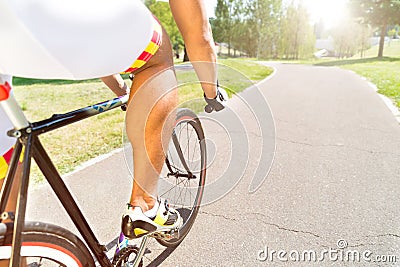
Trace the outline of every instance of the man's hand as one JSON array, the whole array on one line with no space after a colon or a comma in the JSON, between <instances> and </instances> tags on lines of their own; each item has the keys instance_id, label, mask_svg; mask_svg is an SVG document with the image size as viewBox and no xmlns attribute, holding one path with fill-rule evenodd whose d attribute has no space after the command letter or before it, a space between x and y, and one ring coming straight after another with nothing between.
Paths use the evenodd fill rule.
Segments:
<instances>
[{"instance_id":1,"label":"man's hand","mask_svg":"<svg viewBox=\"0 0 400 267\"><path fill-rule=\"evenodd\" d=\"M204 94L204 98L207 103L207 104L204 109L206 113L211 113L212 111L216 111L216 112L220 111L224 109L227 101L228 100L228 96L225 90L219 87L217 89L217 95L215 98L211 99L207 98Z\"/></svg>"}]
</instances>

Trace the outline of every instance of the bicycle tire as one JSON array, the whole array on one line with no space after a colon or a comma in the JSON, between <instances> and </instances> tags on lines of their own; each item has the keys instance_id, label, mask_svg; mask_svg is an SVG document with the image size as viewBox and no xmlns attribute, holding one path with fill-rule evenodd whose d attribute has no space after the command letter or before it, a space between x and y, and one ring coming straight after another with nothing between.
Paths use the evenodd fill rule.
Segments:
<instances>
[{"instance_id":1,"label":"bicycle tire","mask_svg":"<svg viewBox=\"0 0 400 267\"><path fill-rule=\"evenodd\" d=\"M95 266L93 258L84 243L79 238L69 231L63 228L50 224L38 222L26 222L22 234L21 259L24 259L28 266L66 266L70 267L74 266L89 267ZM11 256L11 251L12 227L7 227L7 231L5 235L3 235L2 244L0 247L0 262L4 260L9 260Z\"/></svg>"},{"instance_id":2,"label":"bicycle tire","mask_svg":"<svg viewBox=\"0 0 400 267\"><path fill-rule=\"evenodd\" d=\"M170 172L177 172L181 175L187 175L187 178L180 177L181 181L176 177L176 183L174 189L179 190L182 184L189 185L189 183L193 185L192 191L195 191L194 201L190 200L188 205L179 202L185 202L170 196L170 194L166 194L159 190L160 196L166 198L174 208L178 210L183 218L183 224L179 231L179 237L174 239L166 240L159 238L155 239L162 245L168 247L175 247L180 244L189 232L195 220L199 210L203 194L206 176L206 145L204 132L200 121L194 112L188 109L180 109L177 113L174 130L174 133L177 139L184 158L185 163L187 167L183 167L182 159L175 155L175 160L173 154L169 152L166 159L164 168ZM190 142L188 139L187 143L183 144L189 137L188 131L193 139L192 145L198 148L198 153L193 152L191 157L189 150ZM171 141L170 145L177 154L178 147L176 142ZM190 178L189 170L197 178ZM171 178L161 174L162 179L169 179ZM183 193L179 192L178 199ZM193 194L189 192L190 199ZM189 171L185 170L188 166Z\"/></svg>"}]
</instances>

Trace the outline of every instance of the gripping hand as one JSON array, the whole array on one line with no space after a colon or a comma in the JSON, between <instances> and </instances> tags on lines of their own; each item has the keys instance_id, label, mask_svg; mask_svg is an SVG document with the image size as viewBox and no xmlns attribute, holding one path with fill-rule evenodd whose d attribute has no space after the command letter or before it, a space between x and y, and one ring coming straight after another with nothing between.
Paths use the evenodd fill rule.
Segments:
<instances>
[{"instance_id":1,"label":"gripping hand","mask_svg":"<svg viewBox=\"0 0 400 267\"><path fill-rule=\"evenodd\" d=\"M217 87L217 95L215 98L211 99L207 98L204 94L204 98L207 104L204 109L206 113L211 113L212 111L216 111L216 112L220 111L224 109L228 98L228 96L225 90L219 87Z\"/></svg>"}]
</instances>

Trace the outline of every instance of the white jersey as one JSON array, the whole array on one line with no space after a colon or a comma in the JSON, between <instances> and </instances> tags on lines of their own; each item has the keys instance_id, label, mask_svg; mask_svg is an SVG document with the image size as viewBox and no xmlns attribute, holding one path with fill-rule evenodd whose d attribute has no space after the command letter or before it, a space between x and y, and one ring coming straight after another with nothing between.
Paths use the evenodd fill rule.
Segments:
<instances>
[{"instance_id":1,"label":"white jersey","mask_svg":"<svg viewBox=\"0 0 400 267\"><path fill-rule=\"evenodd\" d=\"M49 79L85 79L101 77L120 72L126 70L141 54L146 48L152 38L154 29L153 16L140 0L4 0L0 0L0 73L26 77Z\"/></svg>"},{"instance_id":2,"label":"white jersey","mask_svg":"<svg viewBox=\"0 0 400 267\"><path fill-rule=\"evenodd\" d=\"M6 77L11 85L10 77L1 74L32 78L53 79L70 79L74 80L96 78L118 73L126 70L133 71L143 65L157 50L161 41L161 27L150 12L140 0L0 0L0 83L4 84ZM14 128L0 107L0 179L4 177L12 146L15 140L6 136L6 131Z\"/></svg>"}]
</instances>

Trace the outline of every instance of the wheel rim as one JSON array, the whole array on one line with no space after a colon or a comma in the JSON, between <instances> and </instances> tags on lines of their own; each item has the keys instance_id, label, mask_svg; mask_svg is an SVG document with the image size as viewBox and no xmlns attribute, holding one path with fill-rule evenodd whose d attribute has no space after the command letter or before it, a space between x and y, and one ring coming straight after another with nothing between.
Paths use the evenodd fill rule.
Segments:
<instances>
[{"instance_id":1,"label":"wheel rim","mask_svg":"<svg viewBox=\"0 0 400 267\"><path fill-rule=\"evenodd\" d=\"M183 156L191 174L191 176L183 165L173 142L170 142L168 150L166 163L161 174L162 180L159 190L160 196L169 200L171 206L178 210L183 218L184 224L181 229L182 233L188 230L184 230L191 226L191 218L197 211L201 201L204 183L205 173L205 145L203 136L198 131L199 124L193 118L189 117L182 117L177 123L175 127L175 134L179 142Z\"/></svg>"}]
</instances>

